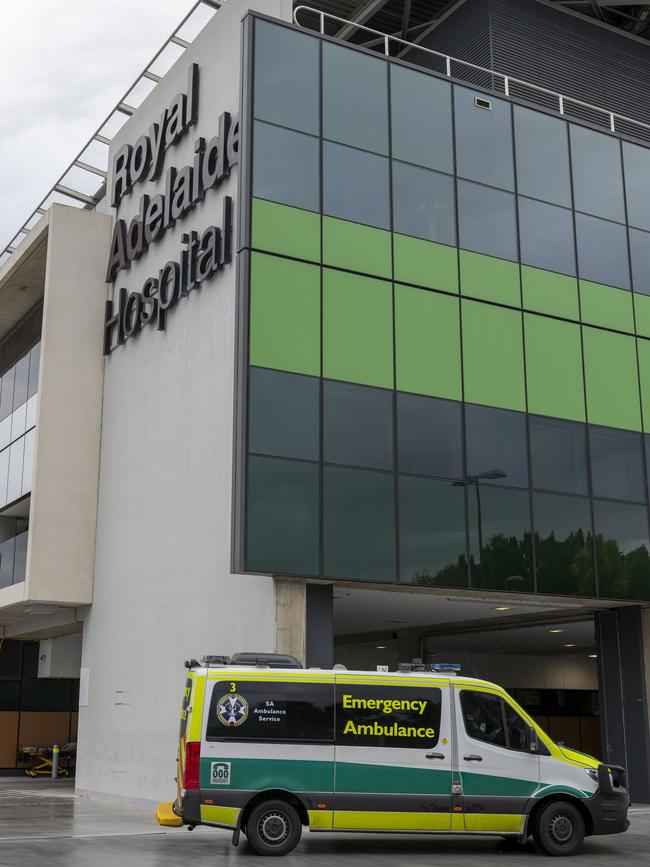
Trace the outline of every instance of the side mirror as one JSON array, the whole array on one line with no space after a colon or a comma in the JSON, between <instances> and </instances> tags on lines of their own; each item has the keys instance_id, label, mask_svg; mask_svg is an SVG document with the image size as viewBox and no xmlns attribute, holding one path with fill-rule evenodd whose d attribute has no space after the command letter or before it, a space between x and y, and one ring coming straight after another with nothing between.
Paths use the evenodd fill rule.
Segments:
<instances>
[{"instance_id":1,"label":"side mirror","mask_svg":"<svg viewBox=\"0 0 650 867\"><path fill-rule=\"evenodd\" d=\"M540 749L539 737L536 729L533 726L529 727L528 748L530 753L538 754Z\"/></svg>"}]
</instances>

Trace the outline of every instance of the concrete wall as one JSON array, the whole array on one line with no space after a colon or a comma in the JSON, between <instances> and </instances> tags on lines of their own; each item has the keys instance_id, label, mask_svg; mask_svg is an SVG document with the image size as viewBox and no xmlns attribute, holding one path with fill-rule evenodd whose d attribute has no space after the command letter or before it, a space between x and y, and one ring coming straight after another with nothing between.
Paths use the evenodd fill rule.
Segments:
<instances>
[{"instance_id":1,"label":"concrete wall","mask_svg":"<svg viewBox=\"0 0 650 867\"><path fill-rule=\"evenodd\" d=\"M170 311L166 331L160 332L149 326L106 359L94 601L84 623L83 666L88 668L88 705L80 709L77 789L110 797L150 801L173 798L179 710L185 676L182 660L208 653L229 653L241 650L275 650L274 585L271 579L230 574L236 266L235 261ZM240 19L250 4L229 0L123 129L112 147L112 153L124 142L134 142L186 86L187 68L193 60L200 64L199 124L167 152L164 168L191 164L195 138L215 136L219 114L239 111L240 81ZM232 195L237 209L237 168L227 182L207 193L205 201L167 233L114 284L136 290L168 260L178 258L181 233L221 223L222 195ZM120 206L119 217L134 216L140 195L160 191L160 182L140 183ZM277 17L290 17L288 0L259 0L254 7Z\"/></svg>"}]
</instances>

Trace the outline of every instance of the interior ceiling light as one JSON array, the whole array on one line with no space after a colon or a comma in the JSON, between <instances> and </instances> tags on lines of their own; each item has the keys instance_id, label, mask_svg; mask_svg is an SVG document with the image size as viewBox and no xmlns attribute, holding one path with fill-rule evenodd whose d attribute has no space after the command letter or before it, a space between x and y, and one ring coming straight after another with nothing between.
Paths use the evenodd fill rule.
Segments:
<instances>
[{"instance_id":1,"label":"interior ceiling light","mask_svg":"<svg viewBox=\"0 0 650 867\"><path fill-rule=\"evenodd\" d=\"M557 628L556 629L552 629L548 631L552 634L558 634L563 632L565 630Z\"/></svg>"},{"instance_id":2,"label":"interior ceiling light","mask_svg":"<svg viewBox=\"0 0 650 867\"><path fill-rule=\"evenodd\" d=\"M595 654L590 654L589 653L588 658L594 659L598 658L598 655L594 653Z\"/></svg>"},{"instance_id":3,"label":"interior ceiling light","mask_svg":"<svg viewBox=\"0 0 650 867\"><path fill-rule=\"evenodd\" d=\"M576 646L574 643L568 643L563 645L565 646L563 647L568 648L572 648Z\"/></svg>"},{"instance_id":4,"label":"interior ceiling light","mask_svg":"<svg viewBox=\"0 0 650 867\"><path fill-rule=\"evenodd\" d=\"M507 611L511 610L511 607L509 606L501 606L493 608L496 611Z\"/></svg>"},{"instance_id":5,"label":"interior ceiling light","mask_svg":"<svg viewBox=\"0 0 650 867\"><path fill-rule=\"evenodd\" d=\"M376 648L378 650L382 650L386 649L386 645L377 645Z\"/></svg>"}]
</instances>

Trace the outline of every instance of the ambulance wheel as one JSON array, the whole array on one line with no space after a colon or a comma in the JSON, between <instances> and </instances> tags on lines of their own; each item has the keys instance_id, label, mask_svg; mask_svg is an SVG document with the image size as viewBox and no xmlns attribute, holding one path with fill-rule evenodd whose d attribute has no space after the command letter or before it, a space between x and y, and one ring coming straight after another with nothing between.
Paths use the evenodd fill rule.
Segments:
<instances>
[{"instance_id":1,"label":"ambulance wheel","mask_svg":"<svg viewBox=\"0 0 650 867\"><path fill-rule=\"evenodd\" d=\"M300 839L302 831L302 824L297 812L293 806L281 800L270 800L257 805L251 812L246 823L246 836L251 846L258 854L268 856L278 856L286 854L294 849Z\"/></svg>"},{"instance_id":2,"label":"ambulance wheel","mask_svg":"<svg viewBox=\"0 0 650 867\"><path fill-rule=\"evenodd\" d=\"M535 843L546 855L555 856L567 856L575 854L582 845L585 834L585 822L578 808L569 802L563 801L555 801L542 808L534 819L532 832Z\"/></svg>"}]
</instances>

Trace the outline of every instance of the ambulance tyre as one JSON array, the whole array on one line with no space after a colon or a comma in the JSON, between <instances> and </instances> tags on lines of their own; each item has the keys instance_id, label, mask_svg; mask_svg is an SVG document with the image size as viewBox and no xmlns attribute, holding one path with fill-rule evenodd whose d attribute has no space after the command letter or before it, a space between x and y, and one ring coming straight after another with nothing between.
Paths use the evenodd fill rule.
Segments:
<instances>
[{"instance_id":1,"label":"ambulance tyre","mask_svg":"<svg viewBox=\"0 0 650 867\"><path fill-rule=\"evenodd\" d=\"M585 823L579 808L566 801L553 801L539 811L534 818L532 832L533 838L539 849L545 854L551 856L567 856L575 854L580 848L583 842L585 834Z\"/></svg>"},{"instance_id":2,"label":"ambulance tyre","mask_svg":"<svg viewBox=\"0 0 650 867\"><path fill-rule=\"evenodd\" d=\"M246 826L246 836L251 846L257 854L268 856L278 856L286 854L295 848L300 839L302 831L302 825L299 815L293 806L282 800L270 800L261 803L254 807L247 819Z\"/></svg>"}]
</instances>

